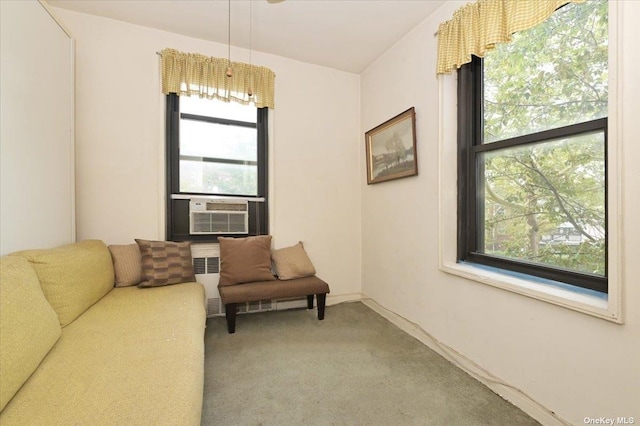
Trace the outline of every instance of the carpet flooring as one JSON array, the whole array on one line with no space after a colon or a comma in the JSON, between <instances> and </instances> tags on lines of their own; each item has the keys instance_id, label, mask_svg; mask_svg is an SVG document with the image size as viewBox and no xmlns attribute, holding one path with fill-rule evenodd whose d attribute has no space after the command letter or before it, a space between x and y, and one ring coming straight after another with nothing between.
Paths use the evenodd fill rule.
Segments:
<instances>
[{"instance_id":1,"label":"carpet flooring","mask_svg":"<svg viewBox=\"0 0 640 426\"><path fill-rule=\"evenodd\" d=\"M208 318L205 336L205 380L202 425L538 425L536 421L494 393L470 376L360 302L327 306L325 321L317 321L316 310L299 309L237 316L236 334L227 335L225 318Z\"/></svg>"}]
</instances>

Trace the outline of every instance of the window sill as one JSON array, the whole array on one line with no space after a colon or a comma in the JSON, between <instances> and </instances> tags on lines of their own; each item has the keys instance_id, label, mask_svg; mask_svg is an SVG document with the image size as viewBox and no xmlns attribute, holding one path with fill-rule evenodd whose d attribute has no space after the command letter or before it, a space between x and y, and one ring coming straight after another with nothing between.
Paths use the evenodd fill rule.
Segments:
<instances>
[{"instance_id":1,"label":"window sill","mask_svg":"<svg viewBox=\"0 0 640 426\"><path fill-rule=\"evenodd\" d=\"M446 262L441 265L440 269L444 272L523 295L607 320L612 322L621 324L622 322L615 312L610 309L609 298L607 294L572 286L562 283L523 274L516 273L482 265L466 263L456 263Z\"/></svg>"}]
</instances>

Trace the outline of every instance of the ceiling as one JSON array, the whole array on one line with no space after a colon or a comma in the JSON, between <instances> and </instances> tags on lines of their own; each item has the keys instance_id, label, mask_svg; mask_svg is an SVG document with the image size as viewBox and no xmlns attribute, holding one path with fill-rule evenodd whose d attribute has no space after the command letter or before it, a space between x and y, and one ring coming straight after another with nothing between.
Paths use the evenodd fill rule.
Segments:
<instances>
[{"instance_id":1,"label":"ceiling","mask_svg":"<svg viewBox=\"0 0 640 426\"><path fill-rule=\"evenodd\" d=\"M251 49L354 73L360 73L377 58L443 4L444 0L253 0L231 0L231 45L249 49L250 29L249 23L251 15ZM96 15L193 37L228 44L229 3L225 0L46 0L49 5L92 15Z\"/></svg>"}]
</instances>

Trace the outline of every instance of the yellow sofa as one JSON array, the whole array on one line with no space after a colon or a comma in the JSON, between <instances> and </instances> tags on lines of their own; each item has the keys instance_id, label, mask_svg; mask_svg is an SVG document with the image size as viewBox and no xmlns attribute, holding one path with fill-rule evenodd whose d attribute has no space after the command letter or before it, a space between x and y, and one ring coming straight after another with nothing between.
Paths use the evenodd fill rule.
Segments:
<instances>
[{"instance_id":1,"label":"yellow sofa","mask_svg":"<svg viewBox=\"0 0 640 426\"><path fill-rule=\"evenodd\" d=\"M205 293L202 285L194 282L151 288L126 287L114 289L114 270L109 250L102 241L86 241L50 250L32 250L1 257L0 264L0 425L199 425L202 407L204 364Z\"/></svg>"}]
</instances>

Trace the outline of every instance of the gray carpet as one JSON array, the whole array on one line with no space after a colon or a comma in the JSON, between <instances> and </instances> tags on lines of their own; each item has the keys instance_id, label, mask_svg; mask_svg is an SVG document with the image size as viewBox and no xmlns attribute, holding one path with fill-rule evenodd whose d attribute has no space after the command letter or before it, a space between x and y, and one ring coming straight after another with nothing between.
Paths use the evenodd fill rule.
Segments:
<instances>
[{"instance_id":1,"label":"gray carpet","mask_svg":"<svg viewBox=\"0 0 640 426\"><path fill-rule=\"evenodd\" d=\"M237 316L236 334L228 335L224 318L208 319L205 337L205 380L202 425L534 425L538 423L474 379L358 301L327 307L325 321L317 321L316 310L291 310Z\"/></svg>"}]
</instances>

